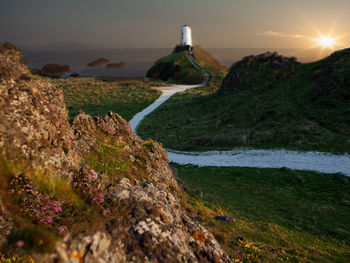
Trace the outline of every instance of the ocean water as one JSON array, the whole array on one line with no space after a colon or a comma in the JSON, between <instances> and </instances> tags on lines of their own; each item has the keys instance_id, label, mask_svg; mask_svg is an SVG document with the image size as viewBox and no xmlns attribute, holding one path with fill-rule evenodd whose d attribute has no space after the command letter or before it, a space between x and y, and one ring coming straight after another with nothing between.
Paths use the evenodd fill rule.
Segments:
<instances>
[{"instance_id":1,"label":"ocean water","mask_svg":"<svg viewBox=\"0 0 350 263\"><path fill-rule=\"evenodd\" d=\"M172 48L150 48L146 49L119 49L87 50L52 50L46 51L42 50L28 51L23 51L26 64L31 68L42 68L45 64L54 63L54 64L69 65L72 71L85 76L99 76L126 77L141 78L145 77L147 71L157 59L167 55L172 51ZM286 56L296 56L300 62L309 62L317 59L317 54L313 51L308 51L297 49L279 49L257 48L207 48L224 66L230 67L233 63L238 61L244 57L249 55L258 54L268 51L276 51ZM107 58L113 63L117 63L121 61L127 62L126 66L120 69L106 69L104 65L100 67L91 68L87 66L88 63L100 57Z\"/></svg>"}]
</instances>

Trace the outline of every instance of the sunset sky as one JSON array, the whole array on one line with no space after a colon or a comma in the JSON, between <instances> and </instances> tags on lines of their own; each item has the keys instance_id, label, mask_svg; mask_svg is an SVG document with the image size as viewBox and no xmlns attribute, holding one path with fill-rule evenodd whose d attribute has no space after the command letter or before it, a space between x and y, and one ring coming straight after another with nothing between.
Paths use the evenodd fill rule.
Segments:
<instances>
[{"instance_id":1,"label":"sunset sky","mask_svg":"<svg viewBox=\"0 0 350 263\"><path fill-rule=\"evenodd\" d=\"M314 44L312 38L319 38L319 34L327 35L332 31L332 37L344 36L336 42L340 42L338 48L350 46L350 35L345 35L350 31L349 0L235 0L81 0L65 0L55 1L33 0L0 0L0 42L10 41L20 45L38 46L52 42L79 42L108 47L133 47L137 48L148 47L172 47L175 43L179 42L181 25L188 24L192 27L195 41L207 47L251 47L308 48Z\"/></svg>"}]
</instances>

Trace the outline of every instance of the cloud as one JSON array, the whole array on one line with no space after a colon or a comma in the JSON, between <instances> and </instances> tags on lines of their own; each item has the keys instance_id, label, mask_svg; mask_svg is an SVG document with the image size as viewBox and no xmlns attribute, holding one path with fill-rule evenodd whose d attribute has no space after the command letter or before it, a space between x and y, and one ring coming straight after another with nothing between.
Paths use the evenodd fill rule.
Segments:
<instances>
[{"instance_id":1,"label":"cloud","mask_svg":"<svg viewBox=\"0 0 350 263\"><path fill-rule=\"evenodd\" d=\"M257 36L270 36L274 37L289 38L306 38L304 37L306 36L297 34L289 33L285 33L273 31L266 31L264 32L258 32Z\"/></svg>"}]
</instances>

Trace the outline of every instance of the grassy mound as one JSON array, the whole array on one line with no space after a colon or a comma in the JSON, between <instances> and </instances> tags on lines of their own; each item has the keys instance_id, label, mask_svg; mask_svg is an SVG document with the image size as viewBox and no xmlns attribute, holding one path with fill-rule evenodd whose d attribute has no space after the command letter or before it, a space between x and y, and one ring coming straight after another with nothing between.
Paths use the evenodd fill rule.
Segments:
<instances>
[{"instance_id":1,"label":"grassy mound","mask_svg":"<svg viewBox=\"0 0 350 263\"><path fill-rule=\"evenodd\" d=\"M280 72L259 70L259 66L250 68L243 64L235 65L235 72L238 73L242 83L235 82L230 91L221 96L206 87L176 95L145 119L139 129L139 134L145 137L150 137L162 142L165 146L173 149L186 150L228 149L237 147L272 148L284 148L305 151L313 150L338 153L350 152L350 49L338 51L326 59L314 63L304 64L293 64L293 70Z\"/></svg>"},{"instance_id":2,"label":"grassy mound","mask_svg":"<svg viewBox=\"0 0 350 263\"><path fill-rule=\"evenodd\" d=\"M158 79L175 83L180 84L195 84L200 83L204 80L202 71L198 69L193 66L189 60L189 51L184 50L181 46L177 46L174 50L174 52L168 56L162 58L155 63L147 73L147 77L154 79ZM221 65L220 64L217 59L213 57L210 53L206 51L200 46L195 46L193 49L193 55L197 62L203 67L210 72L215 79L217 78L222 79L226 72L226 68Z\"/></svg>"},{"instance_id":3,"label":"grassy mound","mask_svg":"<svg viewBox=\"0 0 350 263\"><path fill-rule=\"evenodd\" d=\"M203 80L202 72L198 69L194 67L189 60L189 51L182 51L184 52L173 53L168 56L162 58L155 63L148 71L146 76L153 79L157 79L171 82L181 84L194 84L201 83Z\"/></svg>"}]
</instances>

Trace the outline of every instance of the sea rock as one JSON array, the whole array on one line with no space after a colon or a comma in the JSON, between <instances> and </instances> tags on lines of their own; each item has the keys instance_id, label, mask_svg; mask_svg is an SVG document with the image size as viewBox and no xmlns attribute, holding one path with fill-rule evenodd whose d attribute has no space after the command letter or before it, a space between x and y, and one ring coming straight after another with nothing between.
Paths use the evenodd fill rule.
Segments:
<instances>
[{"instance_id":1,"label":"sea rock","mask_svg":"<svg viewBox=\"0 0 350 263\"><path fill-rule=\"evenodd\" d=\"M68 65L63 65L63 66L56 64L46 64L41 70L40 74L44 76L53 77L58 77L66 73L71 72L71 70Z\"/></svg>"},{"instance_id":2,"label":"sea rock","mask_svg":"<svg viewBox=\"0 0 350 263\"><path fill-rule=\"evenodd\" d=\"M99 58L87 64L87 66L92 67L96 67L101 66L110 62L108 59L103 58Z\"/></svg>"},{"instance_id":3,"label":"sea rock","mask_svg":"<svg viewBox=\"0 0 350 263\"><path fill-rule=\"evenodd\" d=\"M126 62L122 61L118 63L114 63L108 64L107 63L106 68L110 69L119 68L123 68L126 64Z\"/></svg>"}]
</instances>

